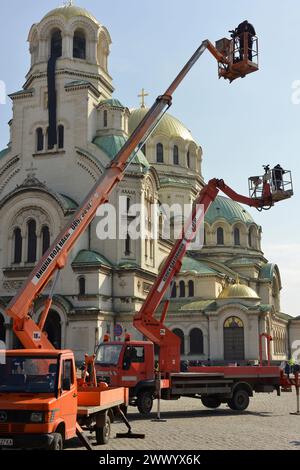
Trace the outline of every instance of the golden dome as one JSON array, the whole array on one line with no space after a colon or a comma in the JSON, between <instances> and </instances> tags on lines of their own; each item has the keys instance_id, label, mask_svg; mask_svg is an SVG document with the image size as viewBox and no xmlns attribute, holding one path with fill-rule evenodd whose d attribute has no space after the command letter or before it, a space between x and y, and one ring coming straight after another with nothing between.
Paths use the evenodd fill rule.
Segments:
<instances>
[{"instance_id":1,"label":"golden dome","mask_svg":"<svg viewBox=\"0 0 300 470\"><path fill-rule=\"evenodd\" d=\"M152 136L158 135L162 135L168 138L174 138L179 137L183 139L195 142L192 136L190 131L177 119L170 114L166 113L154 131L153 130ZM149 110L146 108L139 108L137 109L130 110L129 125L129 133L131 134L135 129Z\"/></svg>"},{"instance_id":2,"label":"golden dome","mask_svg":"<svg viewBox=\"0 0 300 470\"><path fill-rule=\"evenodd\" d=\"M255 299L259 299L258 295L257 294L253 289L248 286L244 285L245 284L235 283L237 284L230 285L224 288L220 294L218 298L221 299L240 298L238 299L248 298Z\"/></svg>"},{"instance_id":3,"label":"golden dome","mask_svg":"<svg viewBox=\"0 0 300 470\"><path fill-rule=\"evenodd\" d=\"M74 17L82 16L88 18L97 23L98 23L97 19L90 13L86 10L83 8L78 7L73 5L70 5L66 6L62 6L52 10L48 13L45 15L43 19L53 16L57 16L62 15L68 20L69 20Z\"/></svg>"}]
</instances>

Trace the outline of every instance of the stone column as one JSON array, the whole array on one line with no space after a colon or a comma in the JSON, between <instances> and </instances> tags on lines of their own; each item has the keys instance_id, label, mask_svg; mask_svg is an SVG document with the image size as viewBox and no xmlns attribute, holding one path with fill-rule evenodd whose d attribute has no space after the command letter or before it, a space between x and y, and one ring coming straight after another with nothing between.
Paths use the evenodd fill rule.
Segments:
<instances>
[{"instance_id":1,"label":"stone column","mask_svg":"<svg viewBox=\"0 0 300 470\"><path fill-rule=\"evenodd\" d=\"M93 40L91 41L87 41L87 60L93 63L93 64L97 64L98 63L97 52L97 48L98 44L97 40Z\"/></svg>"},{"instance_id":2,"label":"stone column","mask_svg":"<svg viewBox=\"0 0 300 470\"><path fill-rule=\"evenodd\" d=\"M72 58L73 56L73 37L69 34L65 34L62 39L62 58Z\"/></svg>"},{"instance_id":3,"label":"stone column","mask_svg":"<svg viewBox=\"0 0 300 470\"><path fill-rule=\"evenodd\" d=\"M186 335L185 333L184 338L184 345L185 355L189 355L190 353L190 346L189 335Z\"/></svg>"}]
</instances>

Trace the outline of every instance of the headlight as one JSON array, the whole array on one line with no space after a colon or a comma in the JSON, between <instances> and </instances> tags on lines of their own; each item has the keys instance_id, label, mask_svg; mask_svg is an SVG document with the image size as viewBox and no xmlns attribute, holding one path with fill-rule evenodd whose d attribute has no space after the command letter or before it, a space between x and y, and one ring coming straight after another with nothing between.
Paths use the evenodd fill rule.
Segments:
<instances>
[{"instance_id":1,"label":"headlight","mask_svg":"<svg viewBox=\"0 0 300 470\"><path fill-rule=\"evenodd\" d=\"M43 421L43 412L32 412L30 417L30 421L34 423L42 423Z\"/></svg>"}]
</instances>

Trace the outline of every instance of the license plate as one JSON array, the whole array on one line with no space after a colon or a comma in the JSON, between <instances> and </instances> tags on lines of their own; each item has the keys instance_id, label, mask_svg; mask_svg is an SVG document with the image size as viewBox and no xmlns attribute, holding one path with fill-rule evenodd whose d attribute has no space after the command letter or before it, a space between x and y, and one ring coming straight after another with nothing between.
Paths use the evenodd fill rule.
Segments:
<instances>
[{"instance_id":1,"label":"license plate","mask_svg":"<svg viewBox=\"0 0 300 470\"><path fill-rule=\"evenodd\" d=\"M13 439L0 439L0 446L13 446Z\"/></svg>"}]
</instances>

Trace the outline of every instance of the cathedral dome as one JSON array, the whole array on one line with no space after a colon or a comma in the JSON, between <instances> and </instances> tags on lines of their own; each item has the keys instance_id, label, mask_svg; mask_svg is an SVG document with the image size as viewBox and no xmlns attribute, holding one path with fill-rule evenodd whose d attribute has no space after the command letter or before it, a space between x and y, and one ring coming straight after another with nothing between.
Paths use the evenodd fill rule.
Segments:
<instances>
[{"instance_id":1,"label":"cathedral dome","mask_svg":"<svg viewBox=\"0 0 300 470\"><path fill-rule=\"evenodd\" d=\"M222 196L217 196L216 200L212 203L205 217L205 221L210 224L212 224L217 221L221 219L225 219L228 223L233 224L237 222L242 222L246 224L251 224L255 223L251 215L238 203L226 197Z\"/></svg>"},{"instance_id":2,"label":"cathedral dome","mask_svg":"<svg viewBox=\"0 0 300 470\"><path fill-rule=\"evenodd\" d=\"M68 5L66 6L62 6L54 9L45 15L43 19L48 18L53 16L57 16L62 15L68 20L75 17L80 17L80 16L88 18L97 23L99 23L98 22L94 16L85 9L72 5Z\"/></svg>"},{"instance_id":3,"label":"cathedral dome","mask_svg":"<svg viewBox=\"0 0 300 470\"><path fill-rule=\"evenodd\" d=\"M232 298L243 299L247 298L250 299L259 299L258 295L257 294L253 289L248 286L244 285L245 284L235 283L237 284L230 285L224 288L220 294L218 298L221 299L228 299Z\"/></svg>"},{"instance_id":4,"label":"cathedral dome","mask_svg":"<svg viewBox=\"0 0 300 470\"><path fill-rule=\"evenodd\" d=\"M166 113L154 131L153 130L152 136L158 135L162 135L168 138L174 138L178 137L189 141L195 142L190 131L176 118L170 114ZM133 132L149 110L148 108L139 108L137 109L130 110L129 125L129 135Z\"/></svg>"}]
</instances>

